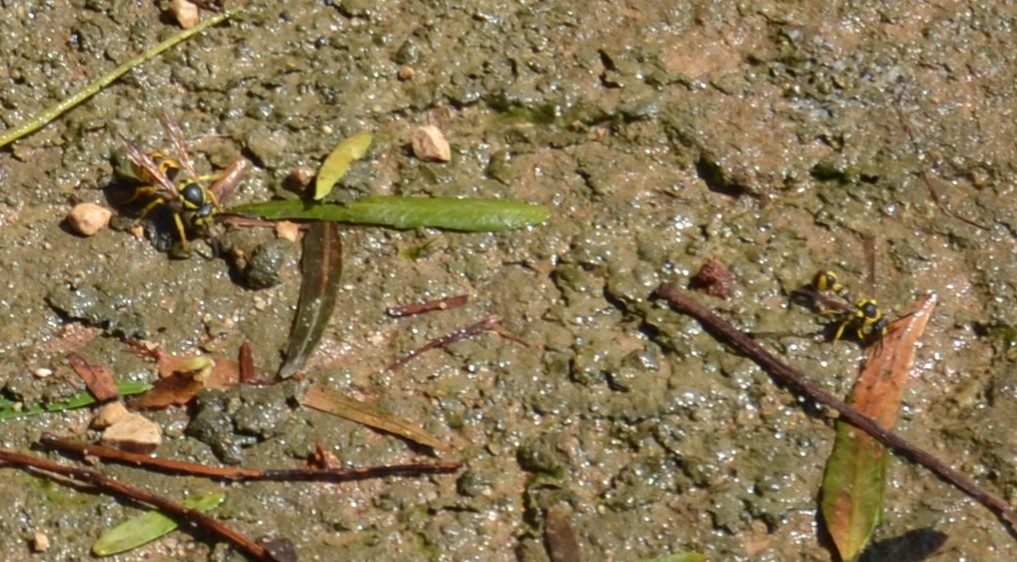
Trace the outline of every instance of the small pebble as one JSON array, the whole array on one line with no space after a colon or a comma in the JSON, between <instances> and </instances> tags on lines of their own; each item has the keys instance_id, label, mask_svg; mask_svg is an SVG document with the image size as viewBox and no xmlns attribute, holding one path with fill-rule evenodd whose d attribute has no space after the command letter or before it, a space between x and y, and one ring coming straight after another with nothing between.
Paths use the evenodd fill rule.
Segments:
<instances>
[{"instance_id":1,"label":"small pebble","mask_svg":"<svg viewBox=\"0 0 1017 562\"><path fill-rule=\"evenodd\" d=\"M292 191L296 192L301 191L309 186L316 176L316 171L310 167L304 166L298 166L291 171L287 176L284 181L285 186Z\"/></svg>"},{"instance_id":2,"label":"small pebble","mask_svg":"<svg viewBox=\"0 0 1017 562\"><path fill-rule=\"evenodd\" d=\"M48 550L50 546L50 542L47 535L45 533L37 531L33 535L31 542L31 547L34 552L44 552Z\"/></svg>"},{"instance_id":3,"label":"small pebble","mask_svg":"<svg viewBox=\"0 0 1017 562\"><path fill-rule=\"evenodd\" d=\"M432 125L428 125L419 128L413 132L411 141L412 149L414 154L419 160L430 161L448 162L451 158L450 146L443 134L438 128Z\"/></svg>"},{"instance_id":4,"label":"small pebble","mask_svg":"<svg viewBox=\"0 0 1017 562\"><path fill-rule=\"evenodd\" d=\"M277 238L295 243L300 233L300 225L291 221L278 221L275 225L275 233Z\"/></svg>"},{"instance_id":5,"label":"small pebble","mask_svg":"<svg viewBox=\"0 0 1017 562\"><path fill-rule=\"evenodd\" d=\"M119 418L115 423L105 430L101 438L101 443L105 445L119 448L123 450L145 454L151 454L161 443L161 429L158 425L138 414L128 413Z\"/></svg>"},{"instance_id":6,"label":"small pebble","mask_svg":"<svg viewBox=\"0 0 1017 562\"><path fill-rule=\"evenodd\" d=\"M199 23L200 19L199 11L197 5L187 0L172 0L170 8L171 12L180 25L182 29L190 29Z\"/></svg>"},{"instance_id":7,"label":"small pebble","mask_svg":"<svg viewBox=\"0 0 1017 562\"><path fill-rule=\"evenodd\" d=\"M413 67L406 65L402 65L404 66L400 66L397 72L397 78L401 81L406 81L411 79L415 76L415 71Z\"/></svg>"},{"instance_id":8,"label":"small pebble","mask_svg":"<svg viewBox=\"0 0 1017 562\"><path fill-rule=\"evenodd\" d=\"M80 203L73 208L69 213L67 217L67 223L73 231L83 236L91 236L107 226L112 215L111 211L99 205L92 203Z\"/></svg>"},{"instance_id":9,"label":"small pebble","mask_svg":"<svg viewBox=\"0 0 1017 562\"><path fill-rule=\"evenodd\" d=\"M121 401L115 401L107 404L99 408L92 420L90 426L94 429L104 429L110 427L125 415L129 413Z\"/></svg>"},{"instance_id":10,"label":"small pebble","mask_svg":"<svg viewBox=\"0 0 1017 562\"><path fill-rule=\"evenodd\" d=\"M52 370L48 368L37 368L33 373L35 377L40 378L45 378L53 374Z\"/></svg>"}]
</instances>

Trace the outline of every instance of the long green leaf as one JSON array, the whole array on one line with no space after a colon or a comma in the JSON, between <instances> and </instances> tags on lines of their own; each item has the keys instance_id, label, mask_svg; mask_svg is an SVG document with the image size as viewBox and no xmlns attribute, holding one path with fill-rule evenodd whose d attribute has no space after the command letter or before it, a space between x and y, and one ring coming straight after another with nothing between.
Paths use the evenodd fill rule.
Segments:
<instances>
[{"instance_id":1,"label":"long green leaf","mask_svg":"<svg viewBox=\"0 0 1017 562\"><path fill-rule=\"evenodd\" d=\"M342 141L325 160L318 172L313 199L319 201L329 194L335 185L347 172L353 161L361 158L367 151L373 139L372 134L365 131L356 134Z\"/></svg>"},{"instance_id":2,"label":"long green leaf","mask_svg":"<svg viewBox=\"0 0 1017 562\"><path fill-rule=\"evenodd\" d=\"M158 510L152 510L130 519L103 534L93 545L92 551L95 556L107 556L128 551L153 541L177 529L179 525L177 521L169 517ZM204 512L218 506L225 498L224 494L216 492L197 498L182 500L181 504L189 508Z\"/></svg>"},{"instance_id":3,"label":"long green leaf","mask_svg":"<svg viewBox=\"0 0 1017 562\"><path fill-rule=\"evenodd\" d=\"M313 203L296 200L273 201L241 206L229 210L234 213L252 215L271 220L313 220L382 226L400 229L410 229L428 227L471 232L488 232L512 230L541 223L550 217L550 211L544 206L508 200L469 198L465 199L445 198L369 196L342 205Z\"/></svg>"},{"instance_id":4,"label":"long green leaf","mask_svg":"<svg viewBox=\"0 0 1017 562\"><path fill-rule=\"evenodd\" d=\"M302 281L295 320L290 333L286 358L278 373L279 378L288 378L300 370L316 347L333 313L338 292L342 263L342 247L337 225L331 222L313 223L305 238L301 265Z\"/></svg>"},{"instance_id":5,"label":"long green leaf","mask_svg":"<svg viewBox=\"0 0 1017 562\"><path fill-rule=\"evenodd\" d=\"M10 419L63 411L88 406L96 403L96 399L87 390L63 400L45 404L39 404L26 407L19 406L18 402L0 397L0 421ZM128 381L117 383L117 389L120 396L128 396L142 393L152 387L149 383Z\"/></svg>"}]
</instances>

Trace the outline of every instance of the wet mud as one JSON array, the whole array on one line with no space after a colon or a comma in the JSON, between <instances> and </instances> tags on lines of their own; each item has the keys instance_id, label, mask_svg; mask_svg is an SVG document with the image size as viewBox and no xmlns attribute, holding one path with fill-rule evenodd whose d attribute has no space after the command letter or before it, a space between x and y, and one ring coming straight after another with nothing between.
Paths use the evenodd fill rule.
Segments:
<instances>
[{"instance_id":1,"label":"wet mud","mask_svg":"<svg viewBox=\"0 0 1017 562\"><path fill-rule=\"evenodd\" d=\"M295 405L303 384L328 385L414 420L453 448L439 457L465 463L461 475L337 484L222 484L103 465L107 473L176 498L225 489L228 500L213 513L249 534L291 537L302 560L547 560L540 528L545 509L563 508L587 560L636 560L691 550L725 561L834 560L819 528L816 495L833 436L829 421L649 294L662 280L685 284L711 258L735 275L728 299L702 298L745 330L764 333L767 345L836 395L848 393L863 357L857 346L816 337L830 320L789 304L789 293L822 269L835 269L854 294L873 295L890 315L902 314L927 290L942 296L919 353L897 429L1006 499L1017 491L1017 354L1017 203L1017 64L1011 38L1017 11L1007 3L850 3L628 2L344 2L247 2L239 15L134 71L42 130L0 151L0 392L30 403L65 396L77 388L65 355L74 350L125 379L151 380L154 369L120 340L140 336L176 353L193 350L233 357L242 341L252 341L257 367L269 376L280 364L299 289L298 247L276 242L267 228L224 235L247 252L267 241L255 287L201 240L190 259L172 259L146 239L112 228L86 239L71 234L61 221L74 202L107 204L120 133L146 149L170 149L157 117L163 110L180 123L202 174L222 170L240 154L254 165L231 202L292 196L285 179L299 166L315 167L341 139L363 129L376 133L375 145L341 182L334 199L385 194L513 198L547 205L554 215L545 225L510 233L482 234L347 228L341 301L303 383L204 396L197 407L155 413L168 436L159 456L258 467L298 466L319 442L351 466L426 460L427 452L386 434ZM0 24L0 119L10 129L178 29L154 2L12 2ZM0 490L0 559L81 560L102 531L139 511L133 506L5 468ZM880 541L946 534L935 560L1008 560L1017 556L1017 543L992 514L918 467L892 461ZM528 347L490 333L426 354L394 373L383 366L425 342L493 313ZM232 560L240 557L203 537L175 534L117 560ZM25 450L41 431L83 433L87 412L4 421L3 446ZM408 148L411 131L431 122L452 142L451 163L418 162ZM474 296L467 307L396 321L385 307L461 293ZM876 282L870 286L863 242L875 238ZM33 554L30 538L38 531L50 537L49 550ZM940 202L982 229L944 213Z\"/></svg>"}]
</instances>

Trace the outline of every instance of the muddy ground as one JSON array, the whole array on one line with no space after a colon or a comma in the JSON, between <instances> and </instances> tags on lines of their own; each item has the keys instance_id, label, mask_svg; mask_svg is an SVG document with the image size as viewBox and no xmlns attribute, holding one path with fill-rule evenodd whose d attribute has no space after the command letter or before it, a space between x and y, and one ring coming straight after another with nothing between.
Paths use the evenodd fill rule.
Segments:
<instances>
[{"instance_id":1,"label":"muddy ground","mask_svg":"<svg viewBox=\"0 0 1017 562\"><path fill-rule=\"evenodd\" d=\"M61 221L74 202L109 205L118 133L148 148L170 148L156 115L162 109L180 122L203 173L223 168L239 154L255 164L232 201L259 201L287 193L283 179L298 166L315 166L340 139L362 129L376 132L376 145L342 182L339 199L371 194L502 197L541 203L554 211L545 225L511 233L481 234L348 228L341 303L303 382L203 398L224 431L201 442L184 431L195 410L156 413L167 434L160 456L258 467L296 466L320 442L351 466L428 460L428 453L395 438L294 405L305 384L325 384L413 419L454 448L438 457L466 463L460 475L340 484L222 484L103 465L102 471L173 497L224 489L229 497L215 515L250 534L291 537L302 560L548 560L541 538L542 510L556 505L568 514L586 560L634 560L693 550L723 561L833 560L818 525L816 494L833 435L829 422L683 317L649 298L661 280L684 284L708 257L726 264L738 279L729 300L702 299L746 330L771 333L765 344L841 396L851 387L863 353L853 344L832 345L813 335L829 320L789 304L789 292L821 269L834 268L856 295L872 292L891 315L903 314L928 289L942 297L923 342L897 429L1006 499L1017 494L1016 307L1017 53L1012 44L1017 9L1004 2L837 2L822 9L803 2L343 2L245 2L245 12L128 75L46 128L0 151L0 383L5 397L32 402L70 394L77 383L65 360L70 350L110 367L119 378L152 380L152 367L122 344L123 337L143 337L174 353L197 349L231 357L243 341L253 341L258 368L270 375L279 366L299 287L298 247L283 248L280 285L253 291L200 241L192 259L173 260L147 240L113 229L86 239L70 234ZM178 30L156 3L83 1L5 2L0 29L0 117L10 129L114 67ZM947 537L930 560L1012 560L1017 544L991 513L923 470L895 458L889 469L885 519L872 560L899 560L899 550L921 551L930 535ZM81 560L100 532L139 510L114 500L4 468L0 492L0 559ZM530 348L490 333L425 355L396 373L381 372L384 364L432 338L493 313ZM117 560L235 560L240 556L201 537L177 534ZM25 451L42 431L85 432L87 412L3 421L2 446ZM421 163L406 148L411 129L431 121L443 129L453 146L451 163ZM460 293L475 297L468 307L403 321L384 315L387 306ZM876 286L869 289L863 239L876 237ZM983 228L944 214L922 178L926 173L946 205ZM250 246L271 239L269 230L227 234ZM38 531L50 537L49 550L33 554L30 539Z\"/></svg>"}]
</instances>

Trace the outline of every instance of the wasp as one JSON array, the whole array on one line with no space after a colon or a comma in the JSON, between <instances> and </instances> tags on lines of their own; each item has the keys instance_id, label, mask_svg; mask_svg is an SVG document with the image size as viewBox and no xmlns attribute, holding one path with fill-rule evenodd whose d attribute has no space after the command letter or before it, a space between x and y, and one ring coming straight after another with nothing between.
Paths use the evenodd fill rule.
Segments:
<instances>
[{"instance_id":1,"label":"wasp","mask_svg":"<svg viewBox=\"0 0 1017 562\"><path fill-rule=\"evenodd\" d=\"M796 291L799 295L807 297L820 314L829 315L837 315L842 317L832 337L834 343L849 334L865 347L880 340L888 332L889 319L879 307L876 299L866 298L852 299L846 287L840 283L835 273L825 269L815 275L810 285Z\"/></svg>"},{"instance_id":2,"label":"wasp","mask_svg":"<svg viewBox=\"0 0 1017 562\"><path fill-rule=\"evenodd\" d=\"M175 160L160 151L142 152L121 134L120 139L129 160L131 171L140 183L126 204L140 199L148 201L136 218L136 222L143 220L158 208L165 207L170 211L180 244L181 255L190 255L189 234L201 238L209 238L209 229L216 217L222 210L221 203L232 191L240 181L248 165L247 160L240 156L219 175L199 176L189 153L180 127L165 113L161 113L159 118L172 143L179 160ZM215 180L209 187L205 187L205 182Z\"/></svg>"}]
</instances>

